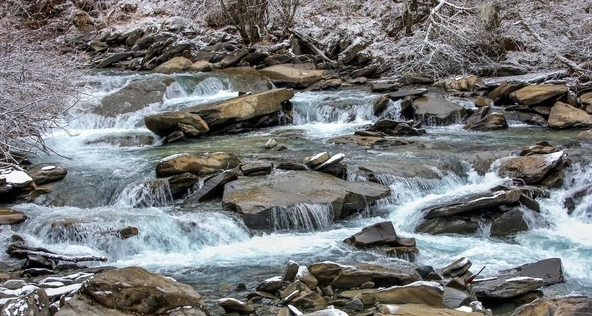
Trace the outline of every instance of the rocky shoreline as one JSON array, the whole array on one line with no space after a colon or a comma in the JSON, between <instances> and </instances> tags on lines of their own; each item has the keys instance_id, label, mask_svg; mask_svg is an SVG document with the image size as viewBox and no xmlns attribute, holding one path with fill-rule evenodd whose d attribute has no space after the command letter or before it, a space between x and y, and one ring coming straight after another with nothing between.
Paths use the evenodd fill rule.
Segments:
<instances>
[{"instance_id":1,"label":"rocky shoreline","mask_svg":"<svg viewBox=\"0 0 592 316\"><path fill-rule=\"evenodd\" d=\"M365 52L365 45L360 39L319 41L292 29L292 40L269 46L248 47L227 33L218 33L204 41L190 42L184 35L190 33L180 21L161 30L144 29L67 37L66 44L86 51L90 68L145 71L165 74L205 72L235 74L248 77L251 83L243 95L229 100L145 117L145 124L163 144L194 141L211 135L243 132L293 123L293 90L317 91L356 88L366 89L380 96L372 107L377 122L350 135L330 139L331 143L366 149L379 149L414 144L413 137L426 134L424 127L463 124L467 131L506 130L509 121L553 129L592 128L592 95L588 87L573 85L565 72L547 77L527 77L495 81L468 76L438 81L424 74L406 73L396 77L380 78L388 67ZM552 258L519 266L494 278L481 278L470 272L470 258L462 258L446 267L427 267L415 262L418 252L414 240L397 236L389 221L369 227L344 241L354 247L374 249L397 258L389 268L357 262L348 265L331 262L316 262L306 266L293 262L287 263L284 274L261 282L255 289L237 283L237 298L220 298L217 302L228 315L299 315L303 310L310 315L491 315L483 305L513 302L520 306L513 315L560 315L574 315L591 311L592 299L576 296L559 298L543 297L540 288L563 281L561 260ZM423 167L367 164L359 167L360 181L347 180L348 165L342 161L346 155L321 152L303 159L246 161L232 153L197 154L181 153L163 158L155 167L154 188L165 182L174 197L185 207L218 198L225 209L237 213L251 230L288 230L310 225L317 229L361 211L390 196L389 184L378 179L385 174L414 178L437 178ZM6 315L210 315L203 297L190 287L139 268L88 268L57 264L73 258L56 259L48 249L32 250L19 259L19 268L1 275L0 302ZM500 164L497 175L513 179L503 186L423 209L424 216L416 231L431 234L473 234L485 225L491 227L490 237L507 238L529 229L528 220L539 217L538 199L563 183L570 160L566 150L542 141L515 154L498 157L474 157L473 167L484 174L496 159ZM0 200L8 205L21 201L33 201L50 190L47 185L68 176L64 168L53 165L4 167L0 181ZM134 81L115 95L104 98L96 113L111 117L136 111L155 101L160 101L172 80L166 76L147 85ZM28 219L23 212L1 209L0 224L18 225ZM313 216L311 205L323 206L320 216L310 223L297 222L290 211ZM591 188L581 188L564 202L572 209ZM124 228L110 233L119 238L132 238L141 231ZM118 144L153 143L152 138L113 140ZM286 148L272 138L264 147L270 151L282 151ZM402 117L393 117L391 109L399 104ZM589 142L590 130L581 133L582 142ZM189 190L202 180L203 185L193 193ZM274 226L283 215L279 227Z\"/></svg>"},{"instance_id":2,"label":"rocky shoreline","mask_svg":"<svg viewBox=\"0 0 592 316\"><path fill-rule=\"evenodd\" d=\"M589 310L590 299L585 297L543 298L540 288L563 280L561 260L553 258L517 267L494 278L480 278L469 271L471 264L469 258L461 258L446 268L425 267L413 262L421 250L416 248L414 240L398 237L389 221L367 228L345 241L352 246L366 248L382 247L385 255L408 261L384 267L358 263L347 265L330 262L319 262L303 266L289 262L283 276L263 281L254 290L238 285L237 298L219 298L218 303L228 314L289 315L305 311L312 315L434 315L491 314L483 305L507 302L530 303L519 308L513 315L529 315L533 309L540 316L559 307L570 310L565 316ZM322 152L299 161L245 161L230 152L201 155L183 153L164 158L155 166L155 187L165 179L174 196L187 206L220 197L224 208L239 214L251 229L297 229L303 225L288 216L282 227L271 227L272 218L302 209L302 205L326 205L329 212L312 224L317 228L360 211L391 194L387 184L378 180L383 173L409 177L438 177L421 168L411 168L407 165L360 165L365 181L346 181L347 165L341 161L346 155ZM403 116L409 121L400 121L384 118L354 135L331 140L346 146L374 148L411 144L413 136L425 133L422 126L464 123L467 130L494 130L507 128L506 117L529 117L523 121L555 128L590 128L592 124L587 96L573 97L566 85L533 85L502 83L492 87L473 77L464 77L430 86L399 86L403 83L373 84L372 88L386 94L374 104L374 113L387 113L391 102L401 102ZM209 315L203 300L194 290L138 268L101 268L81 269L77 266L61 265L45 251L24 255L22 268L3 275L2 305L10 315L23 315L25 310L37 315ZM424 209L424 219L415 230L431 234L473 234L483 225L491 225L491 237L508 237L528 229L527 218L537 217L539 210L536 198L548 195L548 190L561 184L565 176L563 170L570 162L565 150L541 142L500 160L499 175L513 179L508 185ZM146 117L146 126L166 143L196 139L218 133L233 133L282 124L290 124L292 89L276 88L197 108ZM59 166L43 165L21 171L16 167L5 170L2 199L8 201L27 200L48 192L45 185L65 178L68 172ZM6 209L0 216L2 224L17 225L26 219L26 214ZM295 87L302 84L301 72L292 77L292 66L281 66L289 73L280 79L285 85ZM492 160L478 158L473 162L476 169L489 170ZM478 110L471 110L454 102L460 98L473 101ZM129 238L142 232L132 230L112 232L119 238ZM286 150L273 139L264 145L269 151ZM262 79L264 72L234 68ZM205 184L190 195L188 190L201 180ZM576 203L583 195L575 193L569 202ZM156 283L132 283L150 278ZM161 286L176 288L162 294ZM138 305L138 302L157 302L150 306ZM447 97L438 97L434 92L444 93ZM317 210L303 210L309 215ZM307 193L292 196L290 192ZM589 131L581 135L586 140Z\"/></svg>"}]
</instances>

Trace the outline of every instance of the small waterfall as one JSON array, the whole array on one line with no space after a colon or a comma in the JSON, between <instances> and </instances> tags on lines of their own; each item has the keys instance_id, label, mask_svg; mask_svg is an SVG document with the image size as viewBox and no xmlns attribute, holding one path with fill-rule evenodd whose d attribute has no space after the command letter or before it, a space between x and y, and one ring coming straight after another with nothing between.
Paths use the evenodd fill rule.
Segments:
<instances>
[{"instance_id":1,"label":"small waterfall","mask_svg":"<svg viewBox=\"0 0 592 316\"><path fill-rule=\"evenodd\" d=\"M449 173L438 179L428 179L417 177L413 177L409 178L387 174L376 174L374 177L378 183L389 186L391 190L391 196L376 202L381 207L392 205L399 205L407 203L430 194L441 194L453 188L467 184L467 179L457 175Z\"/></svg>"},{"instance_id":2,"label":"small waterfall","mask_svg":"<svg viewBox=\"0 0 592 316\"><path fill-rule=\"evenodd\" d=\"M156 179L154 180L143 180L134 182L126 186L118 196L113 204L120 207L158 207L170 205L173 203L173 199L169 184L166 179Z\"/></svg>"},{"instance_id":3,"label":"small waterfall","mask_svg":"<svg viewBox=\"0 0 592 316\"><path fill-rule=\"evenodd\" d=\"M105 207L90 209L83 209L71 207L57 209L30 205L21 205L21 209L31 216L30 220L19 226L15 232L24 237L30 245L44 247L62 254L96 254L107 255L110 260L120 260L133 256L151 252L164 253L190 254L206 247L214 246L249 240L250 236L244 225L235 219L224 214L208 212L174 214L155 208L134 209ZM125 239L119 238L118 230L129 226L138 228L139 235ZM147 261L152 259L143 258Z\"/></svg>"},{"instance_id":4,"label":"small waterfall","mask_svg":"<svg viewBox=\"0 0 592 316\"><path fill-rule=\"evenodd\" d=\"M271 219L274 232L275 231L295 230L302 231L315 231L329 228L333 222L334 217L332 205L321 205L299 204L294 206L276 208L271 211Z\"/></svg>"},{"instance_id":5,"label":"small waterfall","mask_svg":"<svg viewBox=\"0 0 592 316\"><path fill-rule=\"evenodd\" d=\"M373 119L372 104L377 96L359 91L341 91L336 93L320 93L324 96L319 98L319 93L305 92L301 92L296 94L292 101L296 113L294 122L298 125L309 123L338 123L365 122Z\"/></svg>"},{"instance_id":6,"label":"small waterfall","mask_svg":"<svg viewBox=\"0 0 592 316\"><path fill-rule=\"evenodd\" d=\"M401 100L395 100L397 101L389 100L387 107L379 116L380 119L389 119L397 121L402 119L401 102Z\"/></svg>"}]
</instances>

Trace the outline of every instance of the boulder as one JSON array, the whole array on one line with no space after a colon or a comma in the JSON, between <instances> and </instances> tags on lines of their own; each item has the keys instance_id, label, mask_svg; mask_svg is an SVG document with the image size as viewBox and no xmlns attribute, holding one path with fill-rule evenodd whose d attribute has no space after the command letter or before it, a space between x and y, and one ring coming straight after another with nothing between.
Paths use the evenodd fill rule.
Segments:
<instances>
[{"instance_id":1,"label":"boulder","mask_svg":"<svg viewBox=\"0 0 592 316\"><path fill-rule=\"evenodd\" d=\"M266 175L271 174L271 173L273 169L273 164L270 162L259 162L255 163L248 163L240 166L241 173L245 176L255 176Z\"/></svg>"},{"instance_id":2,"label":"boulder","mask_svg":"<svg viewBox=\"0 0 592 316\"><path fill-rule=\"evenodd\" d=\"M515 208L505 212L499 216L494 219L490 231L490 236L495 237L503 237L516 234L516 233L529 230L529 226L526 218L523 211L519 208Z\"/></svg>"},{"instance_id":3,"label":"boulder","mask_svg":"<svg viewBox=\"0 0 592 316\"><path fill-rule=\"evenodd\" d=\"M510 98L517 103L531 106L541 104L547 101L553 103L562 97L566 94L568 90L567 86L563 85L534 85L521 88L515 91L510 94Z\"/></svg>"},{"instance_id":4,"label":"boulder","mask_svg":"<svg viewBox=\"0 0 592 316\"><path fill-rule=\"evenodd\" d=\"M307 157L305 157L303 163L309 167L315 167L329 160L331 157L328 152L323 152Z\"/></svg>"},{"instance_id":5,"label":"boulder","mask_svg":"<svg viewBox=\"0 0 592 316\"><path fill-rule=\"evenodd\" d=\"M228 170L206 181L200 189L193 193L188 196L184 201L184 203L189 204L193 204L215 198L222 195L223 189L226 183L236 180L238 177L238 173L233 170Z\"/></svg>"},{"instance_id":6,"label":"boulder","mask_svg":"<svg viewBox=\"0 0 592 316\"><path fill-rule=\"evenodd\" d=\"M318 293L310 289L303 283L297 280L286 287L280 292L282 299L281 303L288 303L291 305L298 307L303 307L311 309L316 310L323 308L327 306L327 301Z\"/></svg>"},{"instance_id":7,"label":"boulder","mask_svg":"<svg viewBox=\"0 0 592 316\"><path fill-rule=\"evenodd\" d=\"M400 81L401 83L406 84L412 85L419 84L419 85L424 84L430 84L434 83L434 78L428 75L417 73L407 72L405 72L401 74Z\"/></svg>"},{"instance_id":8,"label":"boulder","mask_svg":"<svg viewBox=\"0 0 592 316\"><path fill-rule=\"evenodd\" d=\"M385 221L363 228L362 231L355 234L345 239L344 242L352 245L358 248L362 248L378 246L383 246L398 247L403 246L410 247L415 246L415 239L405 239L398 237L391 221Z\"/></svg>"},{"instance_id":9,"label":"boulder","mask_svg":"<svg viewBox=\"0 0 592 316\"><path fill-rule=\"evenodd\" d=\"M438 217L430 219L424 221L415 228L416 232L426 233L434 235L443 234L461 234L468 235L476 233L481 227L481 225L478 219L452 216L453 217Z\"/></svg>"},{"instance_id":10,"label":"boulder","mask_svg":"<svg viewBox=\"0 0 592 316\"><path fill-rule=\"evenodd\" d=\"M186 112L166 112L148 116L144 119L146 127L155 134L161 137L167 136L176 131L180 130L184 132L185 136L190 137L195 137L207 133L209 129L208 125L199 115ZM188 128L188 126L192 127L195 131L190 133Z\"/></svg>"},{"instance_id":11,"label":"boulder","mask_svg":"<svg viewBox=\"0 0 592 316\"><path fill-rule=\"evenodd\" d=\"M516 157L504 160L499 167L498 174L503 177L517 178L523 180L525 184L540 184L551 174L558 169L563 167L567 160L567 155L562 151L557 152L545 155L536 155Z\"/></svg>"},{"instance_id":12,"label":"boulder","mask_svg":"<svg viewBox=\"0 0 592 316\"><path fill-rule=\"evenodd\" d=\"M561 258L550 258L539 261L522 265L508 270L502 271L503 274L509 274L511 275L538 278L542 279L544 285L550 285L563 282L564 280Z\"/></svg>"},{"instance_id":13,"label":"boulder","mask_svg":"<svg viewBox=\"0 0 592 316\"><path fill-rule=\"evenodd\" d=\"M222 128L225 124L251 120L259 118L282 110L282 103L291 99L294 95L294 91L290 89L276 89L254 94L250 94L217 103L206 105L201 105L187 109L186 111L192 113L196 114L206 121L211 130L217 130Z\"/></svg>"},{"instance_id":14,"label":"boulder","mask_svg":"<svg viewBox=\"0 0 592 316\"><path fill-rule=\"evenodd\" d=\"M462 257L450 264L444 268L443 268L441 272L442 276L447 277L455 278L463 275L469 270L472 265L471 261L467 258L466 257Z\"/></svg>"},{"instance_id":15,"label":"boulder","mask_svg":"<svg viewBox=\"0 0 592 316\"><path fill-rule=\"evenodd\" d=\"M199 180L198 176L188 172L176 175L167 178L171 194L174 198L178 198L184 195L188 190L190 188L196 184Z\"/></svg>"},{"instance_id":16,"label":"boulder","mask_svg":"<svg viewBox=\"0 0 592 316\"><path fill-rule=\"evenodd\" d=\"M409 119L417 120L427 125L449 125L458 123L466 114L466 109L462 106L452 102L442 99L424 96L416 99L412 102L413 117L406 117Z\"/></svg>"},{"instance_id":17,"label":"boulder","mask_svg":"<svg viewBox=\"0 0 592 316\"><path fill-rule=\"evenodd\" d=\"M318 281L314 275L312 275L306 266L300 266L297 273L295 277L295 280L297 280L301 282L307 286L308 288L313 290L317 287L318 283Z\"/></svg>"},{"instance_id":18,"label":"boulder","mask_svg":"<svg viewBox=\"0 0 592 316\"><path fill-rule=\"evenodd\" d=\"M304 171L294 171L284 174L276 174L260 177L246 177L226 184L222 201L225 208L239 212L247 225L252 228L270 228L272 222L270 218L277 209L301 205L331 205L334 219L342 218L355 211L365 208L367 204L390 195L390 189L385 186L370 182L349 182L324 173Z\"/></svg>"},{"instance_id":19,"label":"boulder","mask_svg":"<svg viewBox=\"0 0 592 316\"><path fill-rule=\"evenodd\" d=\"M463 76L455 78L449 78L442 81L435 83L442 87L446 90L465 91L473 91L486 88L485 82L481 79L475 76Z\"/></svg>"},{"instance_id":20,"label":"boulder","mask_svg":"<svg viewBox=\"0 0 592 316\"><path fill-rule=\"evenodd\" d=\"M330 285L335 288L348 289L359 286L367 282L372 282L378 287L383 287L409 284L419 280L419 276L413 271L405 271L384 267L378 265L370 264L345 265L327 261L324 262L314 263L308 266L310 273L316 277L320 285Z\"/></svg>"},{"instance_id":21,"label":"boulder","mask_svg":"<svg viewBox=\"0 0 592 316\"><path fill-rule=\"evenodd\" d=\"M340 172L340 168L337 168L335 174L332 172L327 172L327 170L331 170L332 167L342 165L344 170L346 167L340 163L345 157L345 155L341 153L332 156L327 160L320 164L314 167L313 170L327 173L332 174L337 177L339 177Z\"/></svg>"},{"instance_id":22,"label":"boulder","mask_svg":"<svg viewBox=\"0 0 592 316\"><path fill-rule=\"evenodd\" d=\"M398 90L400 86L398 83L387 83L381 82L379 83L371 83L370 88L371 88L371 92L376 93L394 92Z\"/></svg>"},{"instance_id":23,"label":"boulder","mask_svg":"<svg viewBox=\"0 0 592 316\"><path fill-rule=\"evenodd\" d=\"M473 283L473 290L480 300L490 300L511 299L536 290L545 284L541 278L523 277L514 277L512 278L501 278L489 280Z\"/></svg>"},{"instance_id":24,"label":"boulder","mask_svg":"<svg viewBox=\"0 0 592 316\"><path fill-rule=\"evenodd\" d=\"M377 316L483 316L485 313L477 312L468 312L445 308L441 308L433 307L422 304L399 304L391 305L377 304L377 308L378 314L374 314Z\"/></svg>"},{"instance_id":25,"label":"boulder","mask_svg":"<svg viewBox=\"0 0 592 316\"><path fill-rule=\"evenodd\" d=\"M65 178L67 174L67 170L63 167L51 165L39 165L31 168L26 171L28 175L32 178L36 185L41 185L53 182L59 181Z\"/></svg>"},{"instance_id":26,"label":"boulder","mask_svg":"<svg viewBox=\"0 0 592 316\"><path fill-rule=\"evenodd\" d=\"M153 72L168 74L179 72L187 70L192 66L193 62L185 57L179 56L171 59L161 64L154 69Z\"/></svg>"},{"instance_id":27,"label":"boulder","mask_svg":"<svg viewBox=\"0 0 592 316\"><path fill-rule=\"evenodd\" d=\"M491 99L494 103L498 105L505 104L510 104L511 101L509 99L511 93L515 91L524 87L525 85L521 83L510 83L504 82L499 85L493 90L487 94L487 98Z\"/></svg>"},{"instance_id":28,"label":"boulder","mask_svg":"<svg viewBox=\"0 0 592 316\"><path fill-rule=\"evenodd\" d=\"M458 214L495 208L504 205L510 205L519 201L521 194L521 190L500 190L498 191L473 194L469 194L463 197L457 198L453 201L424 209L425 214L424 218L429 219L436 217L446 217Z\"/></svg>"},{"instance_id":29,"label":"boulder","mask_svg":"<svg viewBox=\"0 0 592 316\"><path fill-rule=\"evenodd\" d=\"M197 155L184 153L170 156L163 159L156 165L156 177L167 177L188 172L196 175L201 173L210 174L214 171L219 170L225 170L234 168L240 165L241 163L240 159L234 154L218 152L218 153Z\"/></svg>"},{"instance_id":30,"label":"boulder","mask_svg":"<svg viewBox=\"0 0 592 316\"><path fill-rule=\"evenodd\" d=\"M27 216L22 212L9 209L1 208L0 209L0 225L14 225L19 224L23 222L27 219Z\"/></svg>"},{"instance_id":31,"label":"boulder","mask_svg":"<svg viewBox=\"0 0 592 316\"><path fill-rule=\"evenodd\" d=\"M228 55L221 60L218 64L220 68L224 68L233 67L237 65L243 58L249 54L247 50L238 50Z\"/></svg>"},{"instance_id":32,"label":"boulder","mask_svg":"<svg viewBox=\"0 0 592 316\"><path fill-rule=\"evenodd\" d=\"M508 123L504 114L502 113L490 113L484 117L469 124L465 125L464 129L469 130L488 131L493 130L508 129Z\"/></svg>"},{"instance_id":33,"label":"boulder","mask_svg":"<svg viewBox=\"0 0 592 316\"><path fill-rule=\"evenodd\" d=\"M375 116L379 116L381 114L386 110L388 106L391 101L388 96L389 95L383 95L376 99L373 103L373 113Z\"/></svg>"},{"instance_id":34,"label":"boulder","mask_svg":"<svg viewBox=\"0 0 592 316\"><path fill-rule=\"evenodd\" d=\"M191 65L188 69L188 71L203 72L208 72L212 70L213 66L209 61L203 60L199 60L201 61L197 61Z\"/></svg>"},{"instance_id":35,"label":"boulder","mask_svg":"<svg viewBox=\"0 0 592 316\"><path fill-rule=\"evenodd\" d=\"M557 316L577 316L592 315L592 298L583 296L565 296L567 297L547 298L539 298L528 304L523 305L513 312L512 316L532 316L536 315Z\"/></svg>"},{"instance_id":36,"label":"boulder","mask_svg":"<svg viewBox=\"0 0 592 316\"><path fill-rule=\"evenodd\" d=\"M162 101L170 79L157 78L151 79L144 79L132 81L116 92L106 96L101 100L101 104L94 108L93 111L96 114L108 117L114 117L121 114L129 113L138 111L146 107L151 104L163 102Z\"/></svg>"},{"instance_id":37,"label":"boulder","mask_svg":"<svg viewBox=\"0 0 592 316\"><path fill-rule=\"evenodd\" d=\"M15 315L38 316L50 316L50 304L49 299L44 289L40 289L32 286L28 288L24 288L23 295L19 297L10 299L2 298L6 300L2 307L2 315Z\"/></svg>"},{"instance_id":38,"label":"boulder","mask_svg":"<svg viewBox=\"0 0 592 316\"><path fill-rule=\"evenodd\" d=\"M312 85L307 88L308 91L327 91L336 90L340 88L343 83L342 80L337 78L338 79L332 79L320 81Z\"/></svg>"},{"instance_id":39,"label":"boulder","mask_svg":"<svg viewBox=\"0 0 592 316\"><path fill-rule=\"evenodd\" d=\"M254 307L246 303L233 298L223 298L217 300L218 305L222 307L226 313L249 314L255 311Z\"/></svg>"},{"instance_id":40,"label":"boulder","mask_svg":"<svg viewBox=\"0 0 592 316\"><path fill-rule=\"evenodd\" d=\"M519 154L519 156L544 155L554 153L559 151L559 148L553 146L549 143L545 141L541 141L543 142L539 142L532 146L525 147Z\"/></svg>"},{"instance_id":41,"label":"boulder","mask_svg":"<svg viewBox=\"0 0 592 316\"><path fill-rule=\"evenodd\" d=\"M204 300L191 286L173 281L160 275L149 272L142 268L134 267L112 270L98 274L84 283L79 292L55 315L60 316L89 315L87 316L111 315L175 315L174 309L182 309L184 315L202 316L210 315L204 307Z\"/></svg>"},{"instance_id":42,"label":"boulder","mask_svg":"<svg viewBox=\"0 0 592 316\"><path fill-rule=\"evenodd\" d=\"M297 89L304 89L321 80L326 74L326 72L322 70L307 70L295 67L295 66L287 64L280 65L276 65L264 68L260 70L260 74L267 77L278 87L285 87Z\"/></svg>"},{"instance_id":43,"label":"boulder","mask_svg":"<svg viewBox=\"0 0 592 316\"><path fill-rule=\"evenodd\" d=\"M443 299L444 289L439 283L433 282L419 281L407 285L399 286L393 286L383 289L365 291L358 296L366 306L378 303L387 304L421 304L434 307L443 307Z\"/></svg>"},{"instance_id":44,"label":"boulder","mask_svg":"<svg viewBox=\"0 0 592 316\"><path fill-rule=\"evenodd\" d=\"M278 276L277 276L265 280L256 287L257 291L262 291L270 293L273 293L280 289L283 285L283 281L282 277Z\"/></svg>"},{"instance_id":45,"label":"boulder","mask_svg":"<svg viewBox=\"0 0 592 316\"><path fill-rule=\"evenodd\" d=\"M552 107L550 112L548 121L549 127L557 129L576 128L588 128L592 127L592 116L585 111L563 102L556 102L554 106Z\"/></svg>"}]
</instances>

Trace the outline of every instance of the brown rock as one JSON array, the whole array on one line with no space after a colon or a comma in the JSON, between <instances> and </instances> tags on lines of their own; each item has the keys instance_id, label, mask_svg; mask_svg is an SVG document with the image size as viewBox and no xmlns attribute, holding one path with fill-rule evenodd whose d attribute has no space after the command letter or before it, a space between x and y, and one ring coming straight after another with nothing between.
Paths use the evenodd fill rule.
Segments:
<instances>
[{"instance_id":1,"label":"brown rock","mask_svg":"<svg viewBox=\"0 0 592 316\"><path fill-rule=\"evenodd\" d=\"M501 163L498 173L501 176L505 176L522 179L527 184L538 184L546 178L549 175L551 171L564 165L567 158L563 151L560 151L555 153L544 155L540 155L522 156L506 160Z\"/></svg>"},{"instance_id":2,"label":"brown rock","mask_svg":"<svg viewBox=\"0 0 592 316\"><path fill-rule=\"evenodd\" d=\"M276 65L269 67L260 70L260 74L267 77L278 87L286 87L298 89L303 89L323 79L326 74L324 70L307 70L295 67L289 64L285 64L281 65Z\"/></svg>"},{"instance_id":3,"label":"brown rock","mask_svg":"<svg viewBox=\"0 0 592 316\"><path fill-rule=\"evenodd\" d=\"M153 71L154 72L169 74L186 70L191 67L193 63L188 59L182 56L178 56L171 59L163 63L156 67Z\"/></svg>"},{"instance_id":4,"label":"brown rock","mask_svg":"<svg viewBox=\"0 0 592 316\"><path fill-rule=\"evenodd\" d=\"M336 288L346 289L356 287L362 284L370 281L375 283L379 287L408 284L418 280L419 276L414 273L409 273L402 271L371 264L359 264L355 266L349 265L344 265L326 261L327 262L316 263L312 264L308 267L310 272L316 277L320 284L331 285Z\"/></svg>"},{"instance_id":5,"label":"brown rock","mask_svg":"<svg viewBox=\"0 0 592 316\"><path fill-rule=\"evenodd\" d=\"M84 284L77 295L68 302L56 315L61 316L86 315L92 316L99 315L128 315L132 314L153 315L159 315L167 313L176 308L183 308L184 312L202 316L209 315L203 306L204 302L200 295L189 285L178 283L162 276L149 272L144 269L135 267L118 269L98 274Z\"/></svg>"},{"instance_id":6,"label":"brown rock","mask_svg":"<svg viewBox=\"0 0 592 316\"><path fill-rule=\"evenodd\" d=\"M358 297L360 298L365 305L373 305L377 303L390 304L421 304L434 307L443 307L443 300L444 288L438 283L421 281L402 286L393 286L388 288L360 293Z\"/></svg>"},{"instance_id":7,"label":"brown rock","mask_svg":"<svg viewBox=\"0 0 592 316\"><path fill-rule=\"evenodd\" d=\"M540 298L528 304L519 307L511 316L536 316L540 315L551 316L577 316L592 315L592 299L584 296L566 296L568 297L548 298Z\"/></svg>"},{"instance_id":8,"label":"brown rock","mask_svg":"<svg viewBox=\"0 0 592 316\"><path fill-rule=\"evenodd\" d=\"M427 306L423 304L405 304L389 305L377 304L377 308L378 314L375 314L375 316L483 316L483 313L473 312L468 313L463 311L458 311L453 309L443 308L438 308Z\"/></svg>"},{"instance_id":9,"label":"brown rock","mask_svg":"<svg viewBox=\"0 0 592 316\"><path fill-rule=\"evenodd\" d=\"M259 93L246 95L217 103L205 105L201 105L187 109L187 112L198 114L202 119L206 121L211 130L221 129L225 124L251 120L275 113L282 110L282 102L289 100L294 96L294 91L290 89L275 89Z\"/></svg>"},{"instance_id":10,"label":"brown rock","mask_svg":"<svg viewBox=\"0 0 592 316\"><path fill-rule=\"evenodd\" d=\"M8 209L4 209L0 208L0 225L14 225L19 224L23 222L27 219L27 216L22 212L12 210Z\"/></svg>"},{"instance_id":11,"label":"brown rock","mask_svg":"<svg viewBox=\"0 0 592 316\"><path fill-rule=\"evenodd\" d=\"M235 168L241 164L241 162L239 158L233 154L225 153L214 153L212 154L196 155L184 154L174 155L163 159L156 167L156 173L157 177L166 177L187 172L194 174L198 174L202 171L223 170Z\"/></svg>"},{"instance_id":12,"label":"brown rock","mask_svg":"<svg viewBox=\"0 0 592 316\"><path fill-rule=\"evenodd\" d=\"M550 112L548 121L549 127L558 129L573 128L588 128L592 127L592 116L585 111L574 107L566 103L560 102L556 102L554 106L552 107Z\"/></svg>"},{"instance_id":13,"label":"brown rock","mask_svg":"<svg viewBox=\"0 0 592 316\"><path fill-rule=\"evenodd\" d=\"M212 70L212 64L208 61L204 60L200 60L192 64L191 65L188 69L189 71L204 72L208 72Z\"/></svg>"},{"instance_id":14,"label":"brown rock","mask_svg":"<svg viewBox=\"0 0 592 316\"><path fill-rule=\"evenodd\" d=\"M553 102L560 98L566 94L568 90L567 86L563 85L535 85L531 86L527 86L520 89L511 93L510 96L514 101L520 104L529 105L535 105L543 103L546 101L551 101Z\"/></svg>"},{"instance_id":15,"label":"brown rock","mask_svg":"<svg viewBox=\"0 0 592 316\"><path fill-rule=\"evenodd\" d=\"M166 112L152 115L145 117L145 123L147 128L154 133L161 137L165 137L178 130L184 131L185 136L190 137L195 137L208 132L209 130L209 126L199 115L186 112ZM186 132L189 126L194 128L194 132Z\"/></svg>"}]
</instances>

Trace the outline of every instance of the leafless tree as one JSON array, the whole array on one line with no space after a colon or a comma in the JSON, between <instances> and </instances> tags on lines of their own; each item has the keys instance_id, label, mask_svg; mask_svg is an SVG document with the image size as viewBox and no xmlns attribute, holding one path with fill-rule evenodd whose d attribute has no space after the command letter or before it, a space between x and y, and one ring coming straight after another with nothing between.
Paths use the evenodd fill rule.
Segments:
<instances>
[{"instance_id":1,"label":"leafless tree","mask_svg":"<svg viewBox=\"0 0 592 316\"><path fill-rule=\"evenodd\" d=\"M31 42L27 40L35 36L28 29L16 30L14 24L4 22L0 24L0 164L19 164L22 158L14 153L26 154L41 150L46 152L51 151L44 143L43 134L51 128L56 126L60 115L73 104L76 91L73 81L79 73L73 65L73 61L54 53L57 49L51 46L51 42Z\"/></svg>"},{"instance_id":2,"label":"leafless tree","mask_svg":"<svg viewBox=\"0 0 592 316\"><path fill-rule=\"evenodd\" d=\"M293 26L294 20L295 15L300 4L300 0L269 0L271 7L278 16L282 29L282 37L286 36L289 28Z\"/></svg>"},{"instance_id":3,"label":"leafless tree","mask_svg":"<svg viewBox=\"0 0 592 316\"><path fill-rule=\"evenodd\" d=\"M265 29L268 13L268 0L237 0L227 4L224 0L218 0L223 11L230 19L238 31L241 37L246 44L251 44L259 42L262 38L262 33Z\"/></svg>"}]
</instances>

